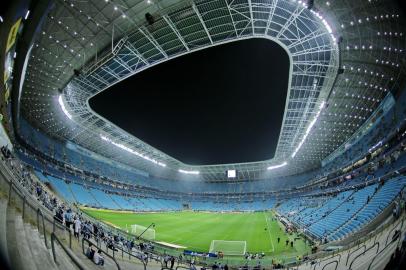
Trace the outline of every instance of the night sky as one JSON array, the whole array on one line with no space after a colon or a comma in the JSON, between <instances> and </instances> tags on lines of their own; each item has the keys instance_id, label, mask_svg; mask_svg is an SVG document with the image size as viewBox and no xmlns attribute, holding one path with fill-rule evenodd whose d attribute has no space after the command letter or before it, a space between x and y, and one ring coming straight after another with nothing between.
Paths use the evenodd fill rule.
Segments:
<instances>
[{"instance_id":1,"label":"night sky","mask_svg":"<svg viewBox=\"0 0 406 270\"><path fill-rule=\"evenodd\" d=\"M185 163L198 165L257 161L272 158L275 152L283 116L288 84L289 60L285 51L274 42L260 39L251 39L231 43L200 51L168 61L148 69L114 86L90 100L90 105L96 112L130 133L160 150Z\"/></svg>"}]
</instances>

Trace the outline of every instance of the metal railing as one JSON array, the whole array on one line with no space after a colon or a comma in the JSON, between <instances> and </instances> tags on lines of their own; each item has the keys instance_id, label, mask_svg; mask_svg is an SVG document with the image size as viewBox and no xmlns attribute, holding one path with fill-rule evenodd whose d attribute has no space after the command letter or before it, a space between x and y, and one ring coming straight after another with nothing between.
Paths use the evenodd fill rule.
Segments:
<instances>
[{"instance_id":1,"label":"metal railing","mask_svg":"<svg viewBox=\"0 0 406 270\"><path fill-rule=\"evenodd\" d=\"M47 231L51 232L51 246L53 249L53 253L55 252L54 247L54 241L58 242L66 253L72 260L76 264L78 264L77 259L72 258L72 252L70 251L63 245L61 240L55 234L58 229L63 232L68 232L69 238L69 248L71 248L71 231L61 224L55 223L56 220L51 213L47 213L49 210L37 202L37 198L30 194L24 186L18 181L13 180L21 178L16 172L11 170L2 160L1 162L0 169L1 179L9 186L8 191L8 205L13 205L17 208L21 207L23 221L25 219L29 219L27 210L31 209L36 213L31 215L31 220L35 220L36 215L36 223L38 232L44 234L44 242L47 249L49 246L47 235ZM17 197L18 199L22 200L21 206L17 202ZM57 261L54 253L54 261ZM85 269L82 265L79 269ZM16 199L12 196L17 195ZM47 230L47 225L49 225L49 229ZM41 223L42 225L42 231L41 228Z\"/></svg>"},{"instance_id":2,"label":"metal railing","mask_svg":"<svg viewBox=\"0 0 406 270\"><path fill-rule=\"evenodd\" d=\"M339 253L336 254L334 254L330 257L325 258L314 264L313 270L315 270L318 265L321 265L322 262L329 260L337 256L340 258L336 261L340 262L341 260L341 254Z\"/></svg>"},{"instance_id":3,"label":"metal railing","mask_svg":"<svg viewBox=\"0 0 406 270\"><path fill-rule=\"evenodd\" d=\"M388 244L386 244L386 246L376 254L377 255L373 257L368 267L368 270L370 270L370 269L376 258L380 256L382 253L383 252L390 246L394 243L398 242L398 245L401 239L402 234L400 233L399 237L392 239L390 243Z\"/></svg>"},{"instance_id":4,"label":"metal railing","mask_svg":"<svg viewBox=\"0 0 406 270\"><path fill-rule=\"evenodd\" d=\"M132 253L125 250L124 249L122 246L117 245L113 245L113 248L109 248L112 250L112 254L113 258L115 258L116 250L121 251L121 256L123 260L124 258L124 254L128 255L129 260L131 260L131 258L134 258L138 260L144 265L144 269L146 269L146 263L143 259ZM96 241L96 245L94 245L100 249L102 249L102 242L99 237L98 235L93 232L89 232L93 237ZM155 254L149 253L148 252L149 258L151 258L162 263L161 260L158 260L158 255L157 257ZM106 253L108 254L108 251L109 247L108 247L105 242ZM154 255L156 256L154 259ZM146 253L141 253L144 254Z\"/></svg>"},{"instance_id":5,"label":"metal railing","mask_svg":"<svg viewBox=\"0 0 406 270\"><path fill-rule=\"evenodd\" d=\"M367 248L366 245L367 244L364 244L360 246L356 249L350 252L348 252L346 262L345 266L346 265L348 264L348 261L351 255L355 254L354 253L362 248L364 248L364 251L362 252L365 252ZM375 241L374 242L375 244Z\"/></svg>"},{"instance_id":6,"label":"metal railing","mask_svg":"<svg viewBox=\"0 0 406 270\"><path fill-rule=\"evenodd\" d=\"M365 250L361 253L356 256L351 262L349 268L351 270L352 268L353 263L359 258L362 256L364 256L366 252L372 249L376 246L378 246L377 249L376 253L375 253L376 255L379 251L379 242L375 242L374 244Z\"/></svg>"},{"instance_id":7,"label":"metal railing","mask_svg":"<svg viewBox=\"0 0 406 270\"><path fill-rule=\"evenodd\" d=\"M63 221L62 221L55 216L53 217L52 228L52 232L56 232L55 231L56 226L61 226L68 232L69 240L69 248L72 249L72 234L71 230L64 226L62 224ZM55 223L58 221L60 223Z\"/></svg>"},{"instance_id":8,"label":"metal railing","mask_svg":"<svg viewBox=\"0 0 406 270\"><path fill-rule=\"evenodd\" d=\"M85 244L83 243L87 242L89 245L97 246L93 242L88 239L87 240L84 236L82 239L82 251L85 256L86 256L85 249ZM117 262L115 258L106 252L101 249L99 249L101 252L102 253L112 260L115 264L118 270L121 270L120 266ZM145 266L144 264L144 269L146 269Z\"/></svg>"},{"instance_id":9,"label":"metal railing","mask_svg":"<svg viewBox=\"0 0 406 270\"><path fill-rule=\"evenodd\" d=\"M390 235L392 234L393 230L397 229L399 224L398 224L392 228L388 234L385 242L385 246L387 245L388 241ZM402 219L400 225L400 229L401 229L403 228L404 220L405 219Z\"/></svg>"},{"instance_id":10,"label":"metal railing","mask_svg":"<svg viewBox=\"0 0 406 270\"><path fill-rule=\"evenodd\" d=\"M26 205L36 211L37 219L37 227L40 232L40 223L39 216L41 216L41 222L42 222L45 245L48 247L48 241L47 241L45 221L49 222L53 226L52 233L54 235L54 239L51 239L51 243L56 240L56 241L61 242L59 238L58 239L55 233L56 226L64 230L69 232L69 245L71 249L71 231L64 226L60 224L56 223L56 217L51 219L41 211L41 207L45 209L45 213L50 211L37 203L35 198L16 180L14 185L13 179L20 176L14 172L9 170L9 168L1 161L1 167L4 167L5 169L2 168L1 173L5 182L9 184L9 202L13 201L12 200L12 193L17 194L22 201L22 208L23 218L26 214ZM379 233L387 229L391 225L395 225L388 234L386 244L389 236L391 232L400 224L395 221L395 222L382 226L375 230L371 233L364 237L362 240L366 241L377 235ZM132 257L136 258L140 260L138 257L133 254L131 254L121 248L122 257L124 253L125 253ZM354 262L360 255L364 255L368 250L365 249L364 251L351 261L350 268ZM379 251L379 243L375 243L371 248L378 245L377 254ZM30 199L36 202L34 203L30 202ZM143 263L146 270L146 265L144 261ZM5 173L6 171L9 175L9 178ZM115 254L113 249L113 259ZM347 264L349 259L347 256ZM403 225L403 218L402 220L401 220ZM388 245L385 245L385 249ZM29 194L25 195L24 193Z\"/></svg>"},{"instance_id":11,"label":"metal railing","mask_svg":"<svg viewBox=\"0 0 406 270\"><path fill-rule=\"evenodd\" d=\"M45 244L46 248L48 248L48 244L46 230L45 225L44 216L41 210L38 207L37 212L37 228L39 232L40 230L40 225L39 218L41 215L42 224L43 228L43 232ZM25 203L25 200L24 201ZM24 207L24 204L23 205Z\"/></svg>"},{"instance_id":12,"label":"metal railing","mask_svg":"<svg viewBox=\"0 0 406 270\"><path fill-rule=\"evenodd\" d=\"M64 251L69 257L74 264L81 270L83 270L87 269L73 253L71 250L66 247L65 246L59 238L52 232L51 235L51 245L53 257L55 263L59 263L57 261L55 249L55 241L59 244Z\"/></svg>"},{"instance_id":13,"label":"metal railing","mask_svg":"<svg viewBox=\"0 0 406 270\"><path fill-rule=\"evenodd\" d=\"M335 261L332 261L324 265L322 269L323 270L325 269L325 267L331 264L335 263L335 270L337 269L339 263L338 260L333 260Z\"/></svg>"}]
</instances>

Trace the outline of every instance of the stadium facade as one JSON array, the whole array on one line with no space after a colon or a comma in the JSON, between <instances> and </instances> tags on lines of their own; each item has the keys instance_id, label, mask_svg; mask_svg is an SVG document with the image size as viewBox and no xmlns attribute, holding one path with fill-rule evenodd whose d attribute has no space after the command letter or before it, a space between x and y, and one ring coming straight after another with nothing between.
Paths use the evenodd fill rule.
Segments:
<instances>
[{"instance_id":1,"label":"stadium facade","mask_svg":"<svg viewBox=\"0 0 406 270\"><path fill-rule=\"evenodd\" d=\"M65 260L59 264L49 259L47 263L51 269L75 265L79 268L92 268L78 247L70 243L71 231L64 228L70 218L61 217L63 225L58 225L58 210L71 208L79 215L85 207L142 212L178 212L186 210L217 212L272 212L271 219L277 220L288 233L292 231L311 243L314 252L292 253L281 261L262 261L265 267L296 265L300 268L327 269L382 269L404 253L401 241L404 236L405 137L406 131L405 13L397 1L371 1L221 0L187 1L176 0L78 1L71 0L21 1L10 3L6 15L1 17L1 37L3 82L1 86L2 142L1 189L8 200L1 203L5 234L1 235L3 259L13 269L41 269L37 266L20 259L18 254L35 254L24 246L13 244L20 235L30 241L28 220L42 226L46 244L59 242L56 254ZM150 67L199 50L252 38L262 38L276 43L286 51L290 60L289 82L282 125L274 158L255 162L232 164L192 165L181 162L128 133L99 115L89 107L89 99L119 82ZM137 261L137 267L147 267L143 253L162 262L167 254L178 254L174 243L161 242L156 249L126 251L129 257ZM95 234L93 244L106 250L105 258L109 267L121 264L123 268L132 268L131 262L117 259L109 257L109 241L102 242ZM236 267L247 263L247 267L255 267L253 263L229 259L227 263ZM104 231L126 235L109 224L101 224ZM123 257L127 240L114 239ZM188 260L178 262L181 267L207 263L202 261L197 262ZM84 212L82 222L95 224L99 222ZM240 241L245 253L250 250L250 242ZM85 233L80 237L83 250L88 241ZM213 243L209 250L219 258ZM40 236L33 235L34 243L40 242ZM158 263L147 268L165 268Z\"/></svg>"}]
</instances>

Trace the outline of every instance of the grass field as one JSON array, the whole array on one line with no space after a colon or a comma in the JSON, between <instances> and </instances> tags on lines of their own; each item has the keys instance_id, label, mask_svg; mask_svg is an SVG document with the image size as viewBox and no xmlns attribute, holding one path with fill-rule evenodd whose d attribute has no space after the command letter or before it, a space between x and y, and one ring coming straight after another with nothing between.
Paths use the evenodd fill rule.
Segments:
<instances>
[{"instance_id":1,"label":"grass field","mask_svg":"<svg viewBox=\"0 0 406 270\"><path fill-rule=\"evenodd\" d=\"M273 214L269 212L241 213L225 213L191 212L186 211L182 212L148 213L134 213L92 209L84 208L83 211L99 220L115 225L124 230L132 224L138 224L146 227L155 222L156 241L161 241L178 245L184 246L189 250L208 252L212 240L224 240L247 241L247 251L251 253L263 252L274 255L294 256L306 253L309 249L302 238L294 241L295 235L290 235L286 234L281 224L273 218ZM293 248L285 244L286 238L295 242ZM276 241L279 236L280 242Z\"/></svg>"}]
</instances>

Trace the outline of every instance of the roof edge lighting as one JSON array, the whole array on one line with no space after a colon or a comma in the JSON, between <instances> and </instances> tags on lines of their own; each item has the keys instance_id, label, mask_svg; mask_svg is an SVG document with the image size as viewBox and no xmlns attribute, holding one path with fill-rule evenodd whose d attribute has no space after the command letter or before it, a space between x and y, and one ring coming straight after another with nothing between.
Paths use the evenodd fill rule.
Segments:
<instances>
[{"instance_id":1,"label":"roof edge lighting","mask_svg":"<svg viewBox=\"0 0 406 270\"><path fill-rule=\"evenodd\" d=\"M162 167L166 167L166 164L165 164L147 156L132 149L122 144L115 142L108 138L102 135L100 135L101 139L110 143L126 151L139 157L149 161Z\"/></svg>"},{"instance_id":2,"label":"roof edge lighting","mask_svg":"<svg viewBox=\"0 0 406 270\"><path fill-rule=\"evenodd\" d=\"M72 115L68 112L64 104L62 99L62 95L59 95L58 101L63 112L69 119L72 119Z\"/></svg>"},{"instance_id":3,"label":"roof edge lighting","mask_svg":"<svg viewBox=\"0 0 406 270\"><path fill-rule=\"evenodd\" d=\"M319 18L330 35L333 41L336 42L336 37L335 37L332 29L330 25L326 20L318 11L310 10L313 14Z\"/></svg>"},{"instance_id":4,"label":"roof edge lighting","mask_svg":"<svg viewBox=\"0 0 406 270\"><path fill-rule=\"evenodd\" d=\"M302 146L310 132L312 128L317 121L318 117L319 117L321 112L325 105L325 104L324 100L320 105L315 117L314 118L310 123L307 129L303 138L292 154L291 156L293 159Z\"/></svg>"},{"instance_id":5,"label":"roof edge lighting","mask_svg":"<svg viewBox=\"0 0 406 270\"><path fill-rule=\"evenodd\" d=\"M287 165L287 162L286 161L281 164L275 165L273 165L268 167L267 170L271 170L283 167Z\"/></svg>"},{"instance_id":6,"label":"roof edge lighting","mask_svg":"<svg viewBox=\"0 0 406 270\"><path fill-rule=\"evenodd\" d=\"M190 174L197 175L201 173L198 171L190 171L179 169L178 168L178 172L186 174Z\"/></svg>"}]
</instances>

